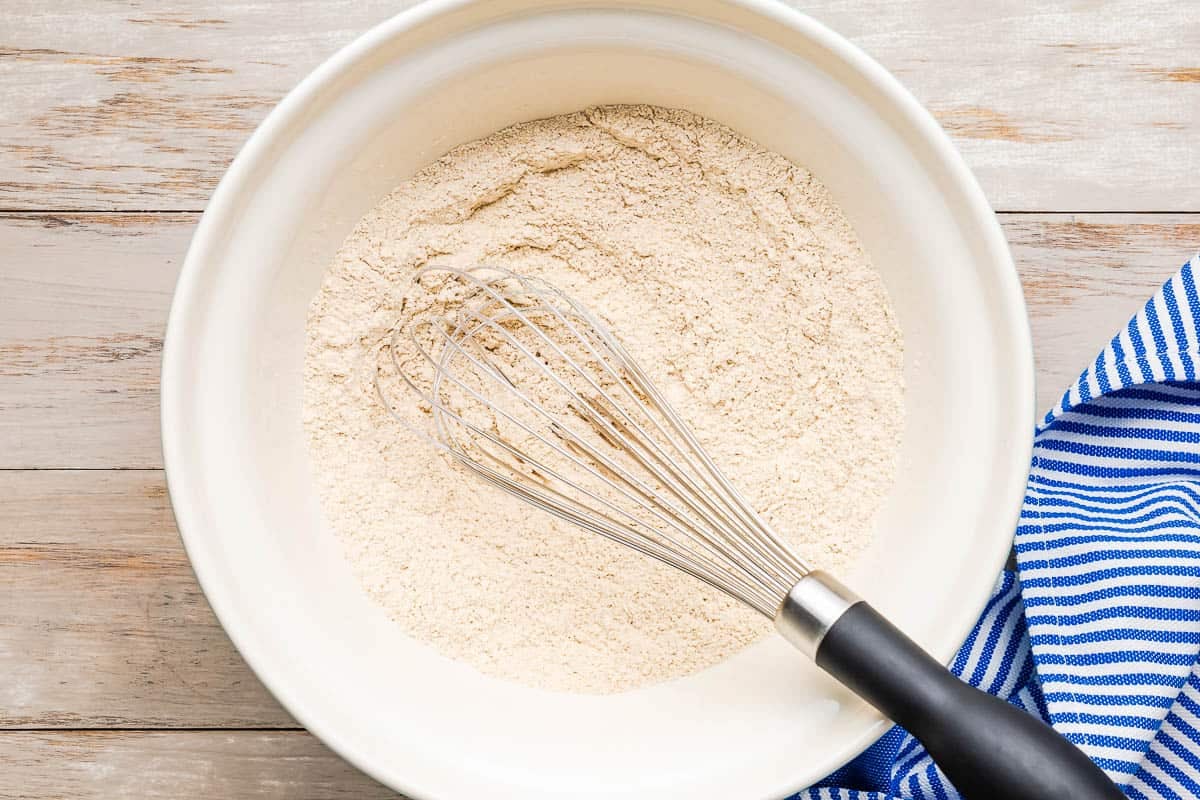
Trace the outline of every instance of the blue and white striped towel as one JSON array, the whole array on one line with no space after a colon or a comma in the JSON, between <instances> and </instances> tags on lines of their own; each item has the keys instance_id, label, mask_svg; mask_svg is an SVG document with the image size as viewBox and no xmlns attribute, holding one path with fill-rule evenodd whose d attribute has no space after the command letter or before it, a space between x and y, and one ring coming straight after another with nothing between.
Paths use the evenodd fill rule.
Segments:
<instances>
[{"instance_id":1,"label":"blue and white striped towel","mask_svg":"<svg viewBox=\"0 0 1200 800\"><path fill-rule=\"evenodd\" d=\"M1200 254L1180 270L1112 340L1038 427L1028 488L1016 537L1017 571L1003 574L995 593L952 666L958 675L1049 721L1098 762L1131 798L1200 798L1200 299L1197 288ZM872 749L797 798L950 800L959 797L922 748L901 728L893 728Z\"/></svg>"}]
</instances>

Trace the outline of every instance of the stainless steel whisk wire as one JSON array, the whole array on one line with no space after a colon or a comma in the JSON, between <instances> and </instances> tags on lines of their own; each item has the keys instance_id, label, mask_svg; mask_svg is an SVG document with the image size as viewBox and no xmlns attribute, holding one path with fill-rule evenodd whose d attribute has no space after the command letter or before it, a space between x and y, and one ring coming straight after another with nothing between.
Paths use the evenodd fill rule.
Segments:
<instances>
[{"instance_id":1,"label":"stainless steel whisk wire","mask_svg":"<svg viewBox=\"0 0 1200 800\"><path fill-rule=\"evenodd\" d=\"M576 301L545 281L497 268L428 268L417 279L439 271L463 297L449 317L395 326L378 344L372 384L379 401L393 418L493 485L535 507L680 569L773 619L780 633L822 668L916 736L960 792L971 800L1056 800L1067 797L1124 800L1124 795L1089 758L1047 725L1006 702L963 683L879 613L833 577L808 568L780 539L719 469L658 388L601 321ZM486 420L475 421L452 403L463 399L485 412ZM388 381L401 384L409 402L390 395ZM522 368L543 385L532 387L519 379ZM550 389L547 401L533 395L531 388Z\"/></svg>"},{"instance_id":2,"label":"stainless steel whisk wire","mask_svg":"<svg viewBox=\"0 0 1200 800\"><path fill-rule=\"evenodd\" d=\"M810 569L778 540L765 522L722 473L664 397L603 323L563 292L541 280L497 268L467 269L429 268L418 273L417 280L434 271L456 278L482 301L461 303L449 326L428 321L393 329L381 349L395 376L431 408L434 436L412 424L407 405L389 397L382 380L385 365L377 365L373 380L375 392L394 419L425 436L491 484L543 510L672 565L730 595L773 619L788 590ZM508 422L655 520L654 525L594 490L466 418L441 400L446 381L484 408ZM613 452L606 452L526 393L495 363L479 340L481 333L493 334L568 397L568 406ZM502 406L498 399L471 385L460 372L462 360L475 376L487 376L493 387L546 423L557 442ZM550 326L565 333L622 392L621 402L547 331ZM401 335L406 335L413 352L434 374L427 387L419 385L400 356ZM532 334L540 348L534 353L505 323ZM546 350L582 387L570 384L550 365ZM547 476L575 493L576 497L532 477L529 471ZM615 456L627 455L646 475L636 475ZM481 444L486 442L530 469L521 469ZM420 342L422 331L434 334L434 351ZM473 438L464 442L452 430L459 426ZM638 417L649 422L658 438L649 434ZM579 501L579 495L604 509ZM646 482L649 476L662 490Z\"/></svg>"}]
</instances>

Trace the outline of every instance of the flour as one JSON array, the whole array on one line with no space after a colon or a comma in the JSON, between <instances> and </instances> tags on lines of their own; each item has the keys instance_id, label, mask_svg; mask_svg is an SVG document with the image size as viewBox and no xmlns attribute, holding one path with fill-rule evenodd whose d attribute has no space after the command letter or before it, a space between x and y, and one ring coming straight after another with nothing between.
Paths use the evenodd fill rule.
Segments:
<instances>
[{"instance_id":1,"label":"flour","mask_svg":"<svg viewBox=\"0 0 1200 800\"><path fill-rule=\"evenodd\" d=\"M903 423L902 342L883 285L828 191L808 172L717 124L686 112L643 106L603 107L515 126L454 149L400 186L362 219L334 259L308 314L304 419L323 509L364 589L411 636L484 672L544 688L604 694L685 675L718 662L771 630L767 620L698 582L602 538L540 514L456 467L385 413L370 387L374 347L397 320L440 311L411 278L420 267L494 265L546 278L603 315L724 470L782 536L812 564L840 573L870 544L874 517L892 483Z\"/></svg>"}]
</instances>

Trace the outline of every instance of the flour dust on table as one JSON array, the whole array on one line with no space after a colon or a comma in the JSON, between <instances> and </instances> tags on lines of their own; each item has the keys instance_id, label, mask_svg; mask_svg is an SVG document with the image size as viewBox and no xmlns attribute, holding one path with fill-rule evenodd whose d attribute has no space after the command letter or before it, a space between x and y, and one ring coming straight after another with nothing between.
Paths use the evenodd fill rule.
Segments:
<instances>
[{"instance_id":1,"label":"flour dust on table","mask_svg":"<svg viewBox=\"0 0 1200 800\"><path fill-rule=\"evenodd\" d=\"M541 514L475 479L387 414L372 390L375 353L394 325L440 312L437 298L414 284L423 266L497 266L547 279L600 314L694 430L706 449L782 536L814 565L842 574L872 541L874 519L892 485L904 420L901 336L884 287L840 209L813 174L724 127L688 112L645 106L612 106L520 124L451 150L398 187L362 219L335 256L308 313L304 421L324 512L366 592L409 635L486 673L542 688L587 693L618 692L693 673L726 658L770 631L770 622L713 589L615 543Z\"/></svg>"}]
</instances>

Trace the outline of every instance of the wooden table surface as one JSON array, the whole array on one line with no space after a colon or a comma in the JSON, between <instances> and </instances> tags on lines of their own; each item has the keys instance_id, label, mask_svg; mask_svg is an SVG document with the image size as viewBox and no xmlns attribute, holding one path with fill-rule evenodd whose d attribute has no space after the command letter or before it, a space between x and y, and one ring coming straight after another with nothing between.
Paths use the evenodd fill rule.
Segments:
<instances>
[{"instance_id":1,"label":"wooden table surface","mask_svg":"<svg viewBox=\"0 0 1200 800\"><path fill-rule=\"evenodd\" d=\"M0 26L0 767L0 798L377 797L394 796L344 763L296 725L248 670L217 624L192 575L173 524L161 470L157 403L160 349L171 292L190 234L218 178L251 130L287 89L338 47L407 4L374 0L146 0L5 0ZM863 47L901 78L946 127L978 176L1010 239L1030 306L1043 408L1066 386L1114 329L1200 245L1200 13L1178 0L1090 1L817 0L802 7Z\"/></svg>"}]
</instances>

